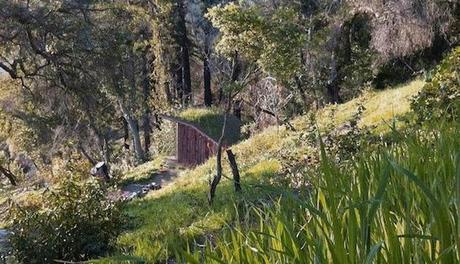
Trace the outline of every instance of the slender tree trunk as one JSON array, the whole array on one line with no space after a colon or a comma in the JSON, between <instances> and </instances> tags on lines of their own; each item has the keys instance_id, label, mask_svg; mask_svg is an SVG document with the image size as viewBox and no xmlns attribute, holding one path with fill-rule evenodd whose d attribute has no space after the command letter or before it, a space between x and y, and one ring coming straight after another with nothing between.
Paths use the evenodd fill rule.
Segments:
<instances>
[{"instance_id":1,"label":"slender tree trunk","mask_svg":"<svg viewBox=\"0 0 460 264\"><path fill-rule=\"evenodd\" d=\"M211 73L209 65L209 54L210 56L209 46L206 39L205 44L205 52L203 62L203 69L204 89L204 102L205 106L210 107L212 104L212 100L211 79Z\"/></svg>"},{"instance_id":2,"label":"slender tree trunk","mask_svg":"<svg viewBox=\"0 0 460 264\"><path fill-rule=\"evenodd\" d=\"M232 82L236 82L241 73L241 66L239 60L239 56L238 52L235 52L235 53L232 60L232 67L231 80Z\"/></svg>"},{"instance_id":3,"label":"slender tree trunk","mask_svg":"<svg viewBox=\"0 0 460 264\"><path fill-rule=\"evenodd\" d=\"M146 157L150 156L149 155L149 151L151 142L151 135L152 129L150 124L151 110L148 102L149 102L151 90L151 84L149 76L149 70L148 65L147 52L145 52L143 56L142 70L143 80L143 104L144 110L143 119L144 141L144 152Z\"/></svg>"},{"instance_id":4,"label":"slender tree trunk","mask_svg":"<svg viewBox=\"0 0 460 264\"><path fill-rule=\"evenodd\" d=\"M130 146L129 141L129 131L128 124L125 118L123 116L122 120L123 124L124 138L124 146L125 150L129 150Z\"/></svg>"},{"instance_id":5,"label":"slender tree trunk","mask_svg":"<svg viewBox=\"0 0 460 264\"><path fill-rule=\"evenodd\" d=\"M110 157L110 146L108 140L106 136L104 136L103 141L102 154L103 160L105 163L107 167L109 167Z\"/></svg>"},{"instance_id":6,"label":"slender tree trunk","mask_svg":"<svg viewBox=\"0 0 460 264\"><path fill-rule=\"evenodd\" d=\"M136 70L135 57L134 53L130 49L128 60L128 66L126 70L121 72L123 72L125 77L128 81L130 86L126 87L122 87L128 89L128 98L127 103L123 99L119 99L118 102L122 113L127 123L130 132L132 137L133 143L134 152L137 160L141 162L145 161L145 155L142 147L138 122L137 118L133 114L135 107L138 103L136 99L136 85L137 87L136 78ZM124 105L126 103L129 105Z\"/></svg>"},{"instance_id":7,"label":"slender tree trunk","mask_svg":"<svg viewBox=\"0 0 460 264\"><path fill-rule=\"evenodd\" d=\"M308 101L307 97L305 93L305 89L303 87L302 81L300 77L298 76L296 76L295 79L296 86L295 86L299 92L300 95L304 104L304 105L308 105Z\"/></svg>"},{"instance_id":8,"label":"slender tree trunk","mask_svg":"<svg viewBox=\"0 0 460 264\"><path fill-rule=\"evenodd\" d=\"M78 148L83 156L90 162L93 166L97 164L97 162L94 158L89 155L89 154L80 143L78 147Z\"/></svg>"},{"instance_id":9,"label":"slender tree trunk","mask_svg":"<svg viewBox=\"0 0 460 264\"><path fill-rule=\"evenodd\" d=\"M342 82L344 75L343 69L345 65L348 65L351 61L352 50L351 49L351 23L345 23L339 27L332 38L331 57L330 72L330 76L326 87L327 91L328 99L330 103L342 103L343 101L340 95L340 86Z\"/></svg>"},{"instance_id":10,"label":"slender tree trunk","mask_svg":"<svg viewBox=\"0 0 460 264\"><path fill-rule=\"evenodd\" d=\"M181 73L180 78L181 76L181 86L183 93L183 104L189 104L191 100L192 94L191 84L190 61L189 40L187 34L187 30L185 16L185 10L184 1L180 0L178 8L178 24L176 29L178 33L177 40L180 47L180 58L181 62L180 63Z\"/></svg>"},{"instance_id":11,"label":"slender tree trunk","mask_svg":"<svg viewBox=\"0 0 460 264\"><path fill-rule=\"evenodd\" d=\"M233 115L240 120L241 120L242 116L241 117L242 107L242 102L239 100L235 100L235 102L233 104Z\"/></svg>"},{"instance_id":12,"label":"slender tree trunk","mask_svg":"<svg viewBox=\"0 0 460 264\"><path fill-rule=\"evenodd\" d=\"M183 77L182 79L183 73L183 68L180 66L182 65L176 64L178 65L174 65L175 71L175 80L176 78L175 90L176 96L175 94L175 99L181 103L184 103L184 94ZM182 50L178 49L178 53L181 53L181 51Z\"/></svg>"},{"instance_id":13,"label":"slender tree trunk","mask_svg":"<svg viewBox=\"0 0 460 264\"><path fill-rule=\"evenodd\" d=\"M103 134L106 134L102 132L100 127L98 127L94 121L93 117L92 117L88 107L84 109L85 112L89 119L89 125L92 130L96 136L97 137L97 141L100 152L100 158L108 161L109 154L105 152L107 151L109 147L105 141L106 136Z\"/></svg>"},{"instance_id":14,"label":"slender tree trunk","mask_svg":"<svg viewBox=\"0 0 460 264\"><path fill-rule=\"evenodd\" d=\"M340 62L340 68L351 63L352 55L352 49L351 45L352 41L352 26L350 22L346 22L342 27L340 34L340 40L339 51L341 59Z\"/></svg>"},{"instance_id":15,"label":"slender tree trunk","mask_svg":"<svg viewBox=\"0 0 460 264\"><path fill-rule=\"evenodd\" d=\"M137 123L139 123L137 121L122 102L119 102L119 105L124 117L126 121L133 140L133 146L136 157L139 161L143 161L146 159L145 158L141 142L139 130Z\"/></svg>"},{"instance_id":16,"label":"slender tree trunk","mask_svg":"<svg viewBox=\"0 0 460 264\"><path fill-rule=\"evenodd\" d=\"M330 73L328 81L326 86L328 99L329 103L340 103L341 99L340 98L339 92L340 88L339 86L338 69L336 52L334 50L331 55Z\"/></svg>"},{"instance_id":17,"label":"slender tree trunk","mask_svg":"<svg viewBox=\"0 0 460 264\"><path fill-rule=\"evenodd\" d=\"M228 115L231 110L232 106L232 98L233 98L232 94L229 94L227 104L225 111L224 118L221 135L218 142L216 160L216 174L213 179L210 183L210 191L208 195L208 201L211 205L215 196L216 189L221 179L222 175L222 149L223 143L225 136L227 123ZM238 80L241 70L239 63L238 53L236 51L233 58L232 65L231 82L235 82ZM236 164L236 160L235 161Z\"/></svg>"},{"instance_id":18,"label":"slender tree trunk","mask_svg":"<svg viewBox=\"0 0 460 264\"><path fill-rule=\"evenodd\" d=\"M221 179L222 175L222 149L223 141L225 136L227 121L227 113L225 113L224 118L221 135L218 142L216 158L216 174L213 179L210 183L210 191L208 195L208 201L210 205L211 205L214 199L216 191L217 186L219 183Z\"/></svg>"},{"instance_id":19,"label":"slender tree trunk","mask_svg":"<svg viewBox=\"0 0 460 264\"><path fill-rule=\"evenodd\" d=\"M224 95L223 97L223 93L224 94L223 90L223 86L222 84L220 85L219 86L218 102L219 104L222 103Z\"/></svg>"}]
</instances>

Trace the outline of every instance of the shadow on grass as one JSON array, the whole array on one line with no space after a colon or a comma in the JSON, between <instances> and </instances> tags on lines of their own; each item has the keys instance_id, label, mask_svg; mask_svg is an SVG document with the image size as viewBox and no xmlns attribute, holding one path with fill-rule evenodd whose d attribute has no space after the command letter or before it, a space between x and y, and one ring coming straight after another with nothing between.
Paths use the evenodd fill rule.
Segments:
<instances>
[{"instance_id":1,"label":"shadow on grass","mask_svg":"<svg viewBox=\"0 0 460 264\"><path fill-rule=\"evenodd\" d=\"M206 184L188 187L158 197L141 199L126 204L124 209L129 220L124 233L116 240L117 256L104 259L99 263L150 263L166 260L177 253L188 248L193 248L197 245L203 243L205 239L210 237L230 223L235 222L236 211L240 211L240 205L249 204L266 204L281 196L283 191L278 188L260 183L260 180L248 179L243 184L243 192L235 193L231 181L225 180L219 185L214 203L209 205L207 199L208 188ZM132 255L135 259L125 259Z\"/></svg>"}]
</instances>

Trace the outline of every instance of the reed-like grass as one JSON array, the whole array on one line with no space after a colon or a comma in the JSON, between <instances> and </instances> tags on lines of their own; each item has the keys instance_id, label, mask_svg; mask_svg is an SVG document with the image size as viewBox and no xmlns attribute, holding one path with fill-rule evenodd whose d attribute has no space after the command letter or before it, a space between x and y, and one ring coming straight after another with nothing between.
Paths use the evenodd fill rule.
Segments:
<instances>
[{"instance_id":1,"label":"reed-like grass","mask_svg":"<svg viewBox=\"0 0 460 264\"><path fill-rule=\"evenodd\" d=\"M460 263L460 149L459 124L453 124L434 129L427 129L406 134L398 134L401 138L399 143L388 146L383 146L376 151L362 153L355 161L344 167L338 167L329 160L326 153L322 151L321 167L315 180L313 189L308 199L301 199L297 196L286 194L274 203L262 207L254 205L239 217L244 220L226 228L218 238L208 242L204 250L185 253L177 257L191 263L286 263Z\"/></svg>"}]
</instances>

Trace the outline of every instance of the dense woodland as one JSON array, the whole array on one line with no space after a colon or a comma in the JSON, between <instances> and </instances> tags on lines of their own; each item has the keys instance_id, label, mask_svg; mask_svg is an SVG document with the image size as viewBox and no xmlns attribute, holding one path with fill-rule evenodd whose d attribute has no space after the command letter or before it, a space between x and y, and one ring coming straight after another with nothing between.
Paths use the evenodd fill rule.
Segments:
<instances>
[{"instance_id":1,"label":"dense woodland","mask_svg":"<svg viewBox=\"0 0 460 264\"><path fill-rule=\"evenodd\" d=\"M27 263L51 263L55 260L76 261L98 259L103 263L253 263L404 263L427 262L454 263L460 260L460 163L458 119L460 95L460 3L455 0L244 0L236 1L200 0L0 0L0 197L3 226L11 230L12 260ZM125 177L160 170L149 166L174 153L175 128L162 116L176 116L198 122L197 113L219 115L218 121L209 123L218 143L218 154L201 167L184 169L184 177L197 177L192 188L181 190L185 183L157 198L126 203L109 200L107 192L137 179ZM230 166L223 148L225 129L231 116L241 120L242 143L229 151ZM369 94L388 91L414 81L422 83L408 103L400 102L397 94L374 101ZM366 110L392 104L410 109L393 119L377 115L378 122L369 122ZM109 183L90 177L90 169L102 160L108 167ZM404 197L411 211L396 197L406 189L413 192ZM374 231L375 226L407 227L404 232L397 232L390 228ZM434 158L425 162L404 152L423 154ZM439 173L439 181L424 174L423 165L428 173ZM208 227L195 231L188 230L195 223ZM175 199L190 202L174 209ZM394 183L396 172L408 177ZM169 225L151 220L146 218L164 218ZM175 219L188 217L190 222L176 223ZM415 216L414 207L427 214ZM415 238L415 242L401 242L402 238ZM179 216L164 215L175 209ZM412 215L415 220L403 219L402 215ZM312 232L299 235L310 225ZM55 189L56 195L47 195L48 189ZM356 175L353 184L346 175ZM387 193L388 203L380 202ZM345 206L342 213L332 211ZM161 229L161 236L152 234Z\"/></svg>"}]
</instances>

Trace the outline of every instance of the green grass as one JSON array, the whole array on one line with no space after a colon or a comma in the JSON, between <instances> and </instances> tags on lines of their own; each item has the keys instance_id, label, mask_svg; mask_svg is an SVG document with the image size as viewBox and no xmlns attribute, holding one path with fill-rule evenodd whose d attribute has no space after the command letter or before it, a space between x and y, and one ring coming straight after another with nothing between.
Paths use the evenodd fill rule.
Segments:
<instances>
[{"instance_id":1,"label":"green grass","mask_svg":"<svg viewBox=\"0 0 460 264\"><path fill-rule=\"evenodd\" d=\"M243 190L243 196L235 196L231 182L224 177L218 188L216 202L210 207L207 202L208 181L215 171L215 159L210 160L204 164L194 169L183 171L174 183L148 195L142 199L131 203L126 206L126 211L129 216L131 225L124 234L119 237L116 243L118 251L114 257L101 260L102 263L112 263L129 256L139 257L149 263L167 259L178 251L201 241L219 231L235 218L234 204L242 201L258 203L275 194L279 195L282 190L274 190L265 185L267 179L277 174L282 168L281 159L287 153L302 156L317 151L302 143L304 131L309 128L308 116L300 116L293 121L296 131L289 130L283 126L268 128L264 131L232 147L237 159L242 176ZM358 102L362 102L368 110L364 112L362 126L377 125L385 130L387 126L378 116L382 117L387 122L397 116L406 114L409 109L409 98L417 93L424 83L420 81L415 81L396 88L378 92L367 92L362 97L342 105L334 106L328 106L317 114L319 124L323 132L333 122L338 126L348 121L355 114ZM200 109L194 109L183 113L182 118L199 123L201 116L206 116L206 110ZM227 161L224 158L224 176L231 177ZM143 178L137 175L137 169L129 178ZM148 174L148 168L146 173L141 173L145 169L140 169L138 174ZM332 121L330 112L335 112ZM120 262L132 263L124 260Z\"/></svg>"},{"instance_id":2,"label":"green grass","mask_svg":"<svg viewBox=\"0 0 460 264\"><path fill-rule=\"evenodd\" d=\"M341 105L331 105L320 111L317 116L320 127L324 128L328 126L338 126L350 120L355 113L360 103L365 109L363 117L358 125L362 127L377 127L376 132L389 132L388 127L384 123L399 117L403 116L410 111L410 99L414 96L421 90L425 83L424 81L417 79L408 83L384 90L380 91L367 91L361 96ZM298 118L294 121L295 127L305 128L308 124L305 119Z\"/></svg>"},{"instance_id":3,"label":"green grass","mask_svg":"<svg viewBox=\"0 0 460 264\"><path fill-rule=\"evenodd\" d=\"M130 218L130 226L126 232L118 238L116 243L120 253L125 253L141 258L149 263L153 263L160 260L165 260L170 256L175 254L175 250L185 249L188 242L198 241L207 234L220 230L226 223L232 219L234 202L241 199L251 201L267 196L267 193L248 189L248 184L255 183L258 177L275 174L279 168L277 161L266 161L261 165L255 165L243 175L245 179L243 196L235 196L231 182L225 179L219 187L216 200L211 207L207 203L207 185L205 181L190 181L194 178L201 178L193 171L184 172L184 175L177 180L175 187L167 186L162 190L152 193L144 199L134 201L126 205L125 211ZM103 263L112 263L119 258L116 257L99 260Z\"/></svg>"},{"instance_id":4,"label":"green grass","mask_svg":"<svg viewBox=\"0 0 460 264\"><path fill-rule=\"evenodd\" d=\"M406 137L398 143L373 152L367 151L357 158L354 163L340 168L333 164L323 151L320 170L316 173L322 177L312 177L314 188L309 199L301 201L294 196L285 197L269 207L252 206L235 226L228 226L218 238L206 244L205 259L201 259L199 252L189 253L182 256L189 263L451 263L460 262L460 136L460 124L435 124L436 128L425 129L421 131L405 133L395 132Z\"/></svg>"},{"instance_id":5,"label":"green grass","mask_svg":"<svg viewBox=\"0 0 460 264\"><path fill-rule=\"evenodd\" d=\"M222 112L216 109L212 108L191 108L184 111L179 114L179 118L184 120L195 124L208 134L212 138L217 141L220 137L222 132L222 127L224 119ZM240 130L240 122L234 115L229 115L227 121L227 125L225 137L227 144L231 144L235 143L239 140Z\"/></svg>"}]
</instances>

